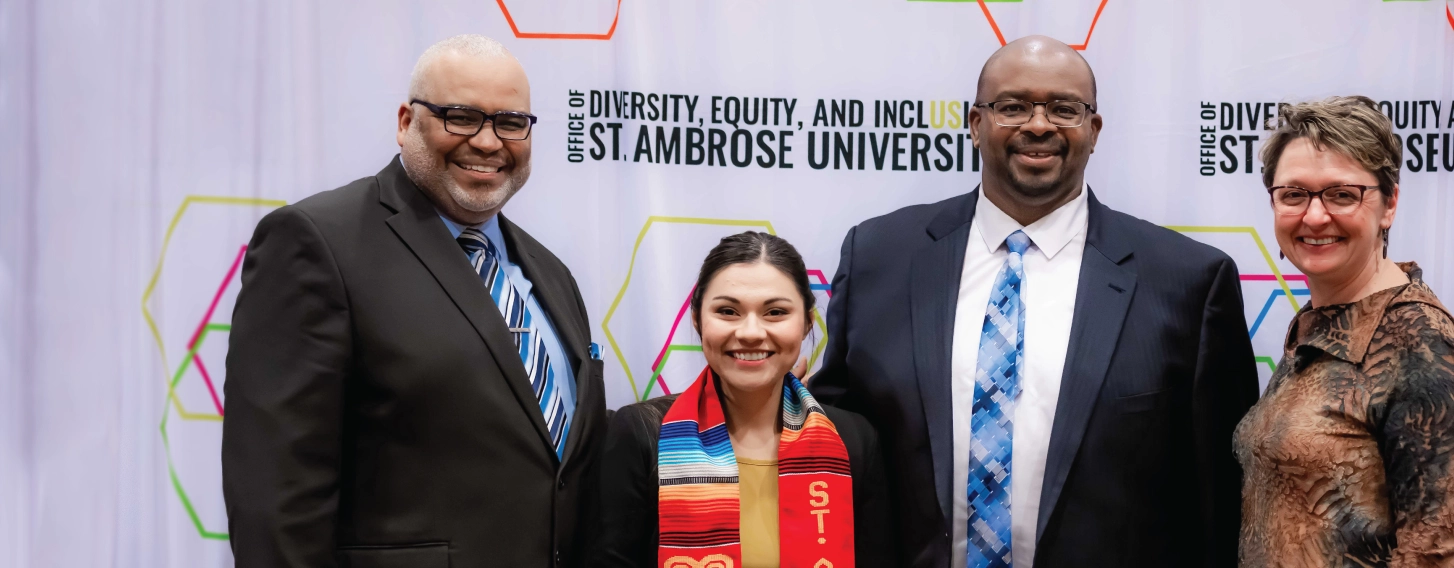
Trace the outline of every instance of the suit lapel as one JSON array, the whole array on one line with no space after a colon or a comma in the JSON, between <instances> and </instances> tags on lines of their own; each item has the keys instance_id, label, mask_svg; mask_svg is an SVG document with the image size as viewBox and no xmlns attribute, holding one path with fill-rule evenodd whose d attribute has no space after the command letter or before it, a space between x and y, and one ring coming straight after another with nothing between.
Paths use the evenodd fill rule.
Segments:
<instances>
[{"instance_id":1,"label":"suit lapel","mask_svg":"<svg viewBox=\"0 0 1454 568\"><path fill-rule=\"evenodd\" d=\"M544 444L551 446L548 430L513 339L499 310L478 276L471 268L462 250L451 237L432 203L406 175L398 157L377 176L380 182L380 202L396 213L385 221L392 230L426 267L475 329L496 361L508 385Z\"/></svg>"},{"instance_id":2,"label":"suit lapel","mask_svg":"<svg viewBox=\"0 0 1454 568\"><path fill-rule=\"evenodd\" d=\"M1130 238L1122 234L1109 209L1097 201L1093 193L1089 196L1088 235L1080 272L1069 344L1049 447L1037 522L1037 542L1055 508L1082 440L1116 346L1137 282Z\"/></svg>"},{"instance_id":3,"label":"suit lapel","mask_svg":"<svg viewBox=\"0 0 1454 568\"><path fill-rule=\"evenodd\" d=\"M585 417L583 401L594 395L594 382L587 379L590 369L586 366L589 331L580 325L587 320L579 310L575 293L567 284L571 276L542 259L544 248L521 229L501 214L500 227L512 258L533 285L532 294L547 313L575 373L576 405L562 454L563 462L571 457L580 445Z\"/></svg>"},{"instance_id":4,"label":"suit lapel","mask_svg":"<svg viewBox=\"0 0 1454 568\"><path fill-rule=\"evenodd\" d=\"M925 229L933 241L915 253L910 270L910 312L915 370L928 428L937 496L943 515L950 516L953 467L953 415L951 385L952 344L958 293L970 227L978 194L977 190L948 205Z\"/></svg>"}]
</instances>

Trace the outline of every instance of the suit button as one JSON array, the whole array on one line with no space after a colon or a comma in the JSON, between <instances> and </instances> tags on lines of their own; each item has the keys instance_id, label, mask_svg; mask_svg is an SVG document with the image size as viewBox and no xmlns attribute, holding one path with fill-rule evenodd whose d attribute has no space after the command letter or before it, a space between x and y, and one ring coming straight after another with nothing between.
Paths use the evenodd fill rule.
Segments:
<instances>
[{"instance_id":1,"label":"suit button","mask_svg":"<svg viewBox=\"0 0 1454 568\"><path fill-rule=\"evenodd\" d=\"M558 566L562 564L561 554L560 554L558 550L554 553L555 564Z\"/></svg>"},{"instance_id":2,"label":"suit button","mask_svg":"<svg viewBox=\"0 0 1454 568\"><path fill-rule=\"evenodd\" d=\"M563 490L565 487L565 482L563 479L558 481L558 489Z\"/></svg>"}]
</instances>

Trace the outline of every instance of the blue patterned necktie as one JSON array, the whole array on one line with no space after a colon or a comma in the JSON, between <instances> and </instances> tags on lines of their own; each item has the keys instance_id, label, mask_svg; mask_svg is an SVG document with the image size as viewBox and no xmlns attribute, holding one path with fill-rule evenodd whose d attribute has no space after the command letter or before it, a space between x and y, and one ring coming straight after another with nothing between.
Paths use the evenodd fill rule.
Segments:
<instances>
[{"instance_id":1,"label":"blue patterned necktie","mask_svg":"<svg viewBox=\"0 0 1454 568\"><path fill-rule=\"evenodd\" d=\"M480 276L511 331L532 388L544 417L552 443L559 459L569 426L565 418L566 414L561 393L556 387L554 374L550 364L551 357L528 308L527 301L511 283L493 243L478 229L466 228L456 240L465 250L474 269Z\"/></svg>"},{"instance_id":2,"label":"blue patterned necktie","mask_svg":"<svg viewBox=\"0 0 1454 568\"><path fill-rule=\"evenodd\" d=\"M1014 398L1018 395L1024 344L1024 313L1020 295L1024 275L1023 256L1031 241L1028 236L1017 230L1005 240L1009 252L992 288L984 321L978 354L971 422L972 431L968 483L968 568L1011 567L1012 549L1010 495Z\"/></svg>"}]
</instances>

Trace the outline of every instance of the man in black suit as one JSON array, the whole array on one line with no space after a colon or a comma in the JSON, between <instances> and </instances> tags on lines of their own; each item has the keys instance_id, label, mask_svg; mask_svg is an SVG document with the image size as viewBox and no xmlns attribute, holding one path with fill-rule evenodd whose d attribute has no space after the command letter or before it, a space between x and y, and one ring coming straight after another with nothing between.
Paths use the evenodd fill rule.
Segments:
<instances>
[{"instance_id":1,"label":"man in black suit","mask_svg":"<svg viewBox=\"0 0 1454 568\"><path fill-rule=\"evenodd\" d=\"M223 477L233 553L242 568L507 566L540 568L577 565L586 515L587 479L605 428L602 365L593 354L587 315L575 281L565 266L542 245L498 212L530 176L530 89L523 68L500 44L482 36L459 36L434 45L420 58L410 82L410 100L398 108L398 138L403 153L377 174L279 209L262 219L249 246L231 331L223 444Z\"/></svg>"},{"instance_id":2,"label":"man in black suit","mask_svg":"<svg viewBox=\"0 0 1454 568\"><path fill-rule=\"evenodd\" d=\"M1213 248L1104 206L1084 186L1084 171L1102 125L1091 68L1079 54L1050 38L1030 37L1006 45L985 64L969 121L985 164L981 189L939 203L913 206L856 225L847 235L833 284L826 364L810 384L819 399L866 415L883 438L902 563L912 567L1233 566L1237 558L1240 474L1232 452L1232 430L1257 397L1257 380L1234 261Z\"/></svg>"}]
</instances>

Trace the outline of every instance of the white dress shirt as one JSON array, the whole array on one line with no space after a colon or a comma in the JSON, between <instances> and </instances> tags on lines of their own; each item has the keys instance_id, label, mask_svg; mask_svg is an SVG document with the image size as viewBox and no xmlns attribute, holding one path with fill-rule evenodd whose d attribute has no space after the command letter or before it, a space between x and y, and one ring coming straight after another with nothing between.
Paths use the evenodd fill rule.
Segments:
<instances>
[{"instance_id":1,"label":"white dress shirt","mask_svg":"<svg viewBox=\"0 0 1454 568\"><path fill-rule=\"evenodd\" d=\"M953 481L951 487L953 498L953 568L966 567L968 506L967 491L971 437L971 412L982 328L991 289L1009 254L1004 242L1014 231L1023 230L1033 243L1024 254L1021 298L1024 317L1024 353L1019 394L1014 402L1011 471L1012 562L1017 566L1030 566L1034 556L1037 520L1048 449L1067 351L1088 224L1087 192L1083 189L1078 197L1028 226L1022 226L988 200L981 190L970 230L956 308L952 355L952 391L954 439Z\"/></svg>"}]
</instances>

